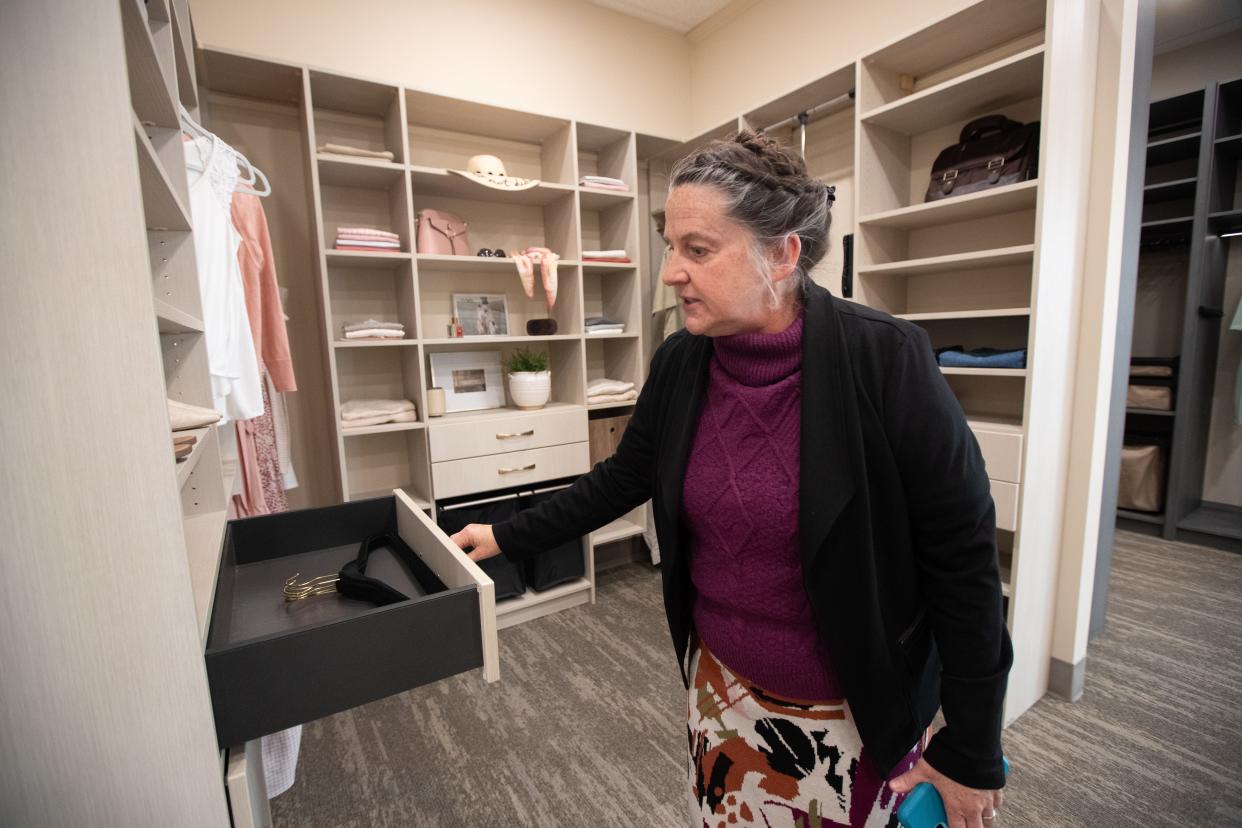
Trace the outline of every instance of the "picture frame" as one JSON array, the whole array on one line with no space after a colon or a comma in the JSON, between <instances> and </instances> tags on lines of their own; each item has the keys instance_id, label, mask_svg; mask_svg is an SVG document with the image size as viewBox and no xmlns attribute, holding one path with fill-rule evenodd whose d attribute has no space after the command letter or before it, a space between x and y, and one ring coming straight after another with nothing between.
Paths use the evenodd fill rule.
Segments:
<instances>
[{"instance_id":1,"label":"picture frame","mask_svg":"<svg viewBox=\"0 0 1242 828\"><path fill-rule=\"evenodd\" d=\"M446 413L505 407L506 400L500 351L459 351L455 352L434 352L430 354L432 385L444 389Z\"/></svg>"},{"instance_id":2,"label":"picture frame","mask_svg":"<svg viewBox=\"0 0 1242 828\"><path fill-rule=\"evenodd\" d=\"M461 325L463 336L506 336L510 334L510 327L505 294L476 294L454 293L452 297L454 313Z\"/></svg>"}]
</instances>

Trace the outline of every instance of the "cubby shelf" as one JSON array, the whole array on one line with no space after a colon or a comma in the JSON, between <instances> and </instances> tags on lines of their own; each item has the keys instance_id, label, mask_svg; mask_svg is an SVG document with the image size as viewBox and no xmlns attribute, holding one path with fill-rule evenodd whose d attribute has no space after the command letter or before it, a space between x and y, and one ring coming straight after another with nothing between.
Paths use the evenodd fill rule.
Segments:
<instances>
[{"instance_id":1,"label":"cubby shelf","mask_svg":"<svg viewBox=\"0 0 1242 828\"><path fill-rule=\"evenodd\" d=\"M404 338L406 339L386 339L364 340L334 340L333 346L337 348L364 348L387 347L402 347L415 346L419 343L414 339Z\"/></svg>"},{"instance_id":2,"label":"cubby shelf","mask_svg":"<svg viewBox=\"0 0 1242 828\"><path fill-rule=\"evenodd\" d=\"M567 341L576 340L581 337L576 334L554 334L556 335L540 336L512 335L506 336L472 336L458 337L426 338L422 340L423 344L429 346L452 345L478 345Z\"/></svg>"},{"instance_id":3,"label":"cubby shelf","mask_svg":"<svg viewBox=\"0 0 1242 828\"><path fill-rule=\"evenodd\" d=\"M594 404L590 404L586 406L587 410L591 411L630 407L634 406L638 400L632 400L628 401Z\"/></svg>"},{"instance_id":4,"label":"cubby shelf","mask_svg":"<svg viewBox=\"0 0 1242 828\"><path fill-rule=\"evenodd\" d=\"M184 206L147 135L144 127L135 116L133 123L142 193L143 207L148 230L191 230L191 224L188 210Z\"/></svg>"},{"instance_id":5,"label":"cubby shelf","mask_svg":"<svg viewBox=\"0 0 1242 828\"><path fill-rule=\"evenodd\" d=\"M614 273L620 271L634 270L638 265L634 263L606 262L595 262L583 261L582 265L584 273L589 274L605 274Z\"/></svg>"},{"instance_id":6,"label":"cubby shelf","mask_svg":"<svg viewBox=\"0 0 1242 828\"><path fill-rule=\"evenodd\" d=\"M154 299L158 329L161 334L200 333L205 329L203 321L159 299Z\"/></svg>"},{"instance_id":7,"label":"cubby shelf","mask_svg":"<svg viewBox=\"0 0 1242 828\"><path fill-rule=\"evenodd\" d=\"M1164 523L1164 515L1157 513L1150 513L1118 508L1117 513L1118 517L1149 524L1160 525Z\"/></svg>"},{"instance_id":8,"label":"cubby shelf","mask_svg":"<svg viewBox=\"0 0 1242 828\"><path fill-rule=\"evenodd\" d=\"M421 268L444 272L516 273L515 260L511 257L496 258L464 255L462 256L418 253L415 258ZM558 263L558 274L561 268L578 266L578 260L562 259ZM538 266L535 267L538 282Z\"/></svg>"},{"instance_id":9,"label":"cubby shelf","mask_svg":"<svg viewBox=\"0 0 1242 828\"><path fill-rule=\"evenodd\" d=\"M183 520L184 532L195 611L199 629L200 643L205 646L222 551L222 540L227 520L227 509L187 516Z\"/></svg>"},{"instance_id":10,"label":"cubby shelf","mask_svg":"<svg viewBox=\"0 0 1242 828\"><path fill-rule=\"evenodd\" d=\"M996 318L1023 317L1031 315L1031 307L1011 308L989 309L894 314L898 318L915 321Z\"/></svg>"},{"instance_id":11,"label":"cubby shelf","mask_svg":"<svg viewBox=\"0 0 1242 828\"><path fill-rule=\"evenodd\" d=\"M324 254L329 266L344 266L361 268L394 269L411 260L411 253L402 251L388 252L369 252L325 249Z\"/></svg>"},{"instance_id":12,"label":"cubby shelf","mask_svg":"<svg viewBox=\"0 0 1242 828\"><path fill-rule=\"evenodd\" d=\"M121 5L132 107L139 121L166 128L178 128L179 116L177 105L170 94L145 15L141 0L121 0Z\"/></svg>"},{"instance_id":13,"label":"cubby shelf","mask_svg":"<svg viewBox=\"0 0 1242 828\"><path fill-rule=\"evenodd\" d=\"M377 159L353 158L328 154L319 154L317 160L321 185L349 187L368 189L387 189L398 183L405 174L405 166Z\"/></svg>"},{"instance_id":14,"label":"cubby shelf","mask_svg":"<svg viewBox=\"0 0 1242 828\"><path fill-rule=\"evenodd\" d=\"M540 592L528 590L520 596L496 602L497 628L503 629L528 619L524 615L537 613L548 604L563 602L567 607L577 603L584 603L588 600L592 585L588 579L583 578Z\"/></svg>"},{"instance_id":15,"label":"cubby shelf","mask_svg":"<svg viewBox=\"0 0 1242 828\"><path fill-rule=\"evenodd\" d=\"M1197 156L1201 139L1201 132L1196 132L1189 134L1150 142L1147 146L1146 164L1150 167L1192 159Z\"/></svg>"},{"instance_id":16,"label":"cubby shelf","mask_svg":"<svg viewBox=\"0 0 1242 828\"><path fill-rule=\"evenodd\" d=\"M634 196L633 192L626 192L605 190L579 186L579 193L580 204L584 209L599 210L607 209L633 200Z\"/></svg>"},{"instance_id":17,"label":"cubby shelf","mask_svg":"<svg viewBox=\"0 0 1242 828\"><path fill-rule=\"evenodd\" d=\"M190 454L182 461L176 464L178 488L183 488L201 458L206 441L206 437L212 426L173 433L173 438L193 435L196 439Z\"/></svg>"},{"instance_id":18,"label":"cubby shelf","mask_svg":"<svg viewBox=\"0 0 1242 828\"><path fill-rule=\"evenodd\" d=\"M624 518L620 518L602 527L591 534L593 543L597 546L622 540L645 533L645 527Z\"/></svg>"},{"instance_id":19,"label":"cubby shelf","mask_svg":"<svg viewBox=\"0 0 1242 828\"><path fill-rule=\"evenodd\" d=\"M876 108L861 115L860 120L863 124L883 127L908 136L950 124L978 112L990 111L1004 105L1038 96L1042 89L1045 46L1040 44L976 70L912 94L907 97Z\"/></svg>"},{"instance_id":20,"label":"cubby shelf","mask_svg":"<svg viewBox=\"0 0 1242 828\"><path fill-rule=\"evenodd\" d=\"M588 333L584 334L585 338L589 340L629 339L637 339L639 335L633 332L613 332L609 333L593 334Z\"/></svg>"},{"instance_id":21,"label":"cubby shelf","mask_svg":"<svg viewBox=\"0 0 1242 828\"><path fill-rule=\"evenodd\" d=\"M1242 209L1237 209L1210 213L1208 217L1208 225L1211 231L1218 235L1237 233L1242 230Z\"/></svg>"},{"instance_id":22,"label":"cubby shelf","mask_svg":"<svg viewBox=\"0 0 1242 828\"><path fill-rule=\"evenodd\" d=\"M918 275L932 273L987 268L1028 263L1032 261L1034 253L1034 244L1027 244L988 250L907 260L882 264L860 266L857 270L859 275Z\"/></svg>"},{"instance_id":23,"label":"cubby shelf","mask_svg":"<svg viewBox=\"0 0 1242 828\"><path fill-rule=\"evenodd\" d=\"M1034 208L1038 192L1038 178L1016 184L872 214L859 219L859 226L876 227L888 227L908 230L963 221Z\"/></svg>"},{"instance_id":24,"label":"cubby shelf","mask_svg":"<svg viewBox=\"0 0 1242 828\"><path fill-rule=\"evenodd\" d=\"M543 206L573 194L576 188L572 185L541 182L533 188L509 191L492 188L445 169L411 165L412 188L415 196L433 196L512 204Z\"/></svg>"},{"instance_id":25,"label":"cubby shelf","mask_svg":"<svg viewBox=\"0 0 1242 828\"><path fill-rule=\"evenodd\" d=\"M1126 408L1126 414L1136 416L1154 416L1171 418L1175 416L1175 412L1167 410L1144 409L1138 408Z\"/></svg>"},{"instance_id":26,"label":"cubby shelf","mask_svg":"<svg viewBox=\"0 0 1242 828\"><path fill-rule=\"evenodd\" d=\"M1148 204L1171 200L1193 198L1195 193L1197 178L1191 177L1150 184L1144 186L1144 203Z\"/></svg>"},{"instance_id":27,"label":"cubby shelf","mask_svg":"<svg viewBox=\"0 0 1242 828\"><path fill-rule=\"evenodd\" d=\"M347 438L361 436L418 430L426 427L423 422L410 422L406 423L390 423L363 427L349 428L342 425L340 429L342 436Z\"/></svg>"},{"instance_id":28,"label":"cubby shelf","mask_svg":"<svg viewBox=\"0 0 1242 828\"><path fill-rule=\"evenodd\" d=\"M1027 374L1027 369L983 368L940 367L941 373L947 375L1016 378L1024 378Z\"/></svg>"},{"instance_id":29,"label":"cubby shelf","mask_svg":"<svg viewBox=\"0 0 1242 828\"><path fill-rule=\"evenodd\" d=\"M1242 154L1242 134L1237 134L1219 138L1215 140L1214 145L1217 151L1227 156L1234 157Z\"/></svg>"}]
</instances>

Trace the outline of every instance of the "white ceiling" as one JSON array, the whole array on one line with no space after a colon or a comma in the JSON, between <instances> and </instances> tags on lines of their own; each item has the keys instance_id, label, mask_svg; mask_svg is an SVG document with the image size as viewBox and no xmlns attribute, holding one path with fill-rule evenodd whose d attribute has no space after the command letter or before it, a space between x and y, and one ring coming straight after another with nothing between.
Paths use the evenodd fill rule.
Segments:
<instances>
[{"instance_id":1,"label":"white ceiling","mask_svg":"<svg viewBox=\"0 0 1242 828\"><path fill-rule=\"evenodd\" d=\"M1237 0L1157 0L1154 40L1154 51L1158 54L1181 48L1215 37L1242 26L1242 3Z\"/></svg>"},{"instance_id":2,"label":"white ceiling","mask_svg":"<svg viewBox=\"0 0 1242 828\"><path fill-rule=\"evenodd\" d=\"M610 9L685 34L708 18L732 4L735 0L681 0L671 3L666 0L588 0L591 4Z\"/></svg>"},{"instance_id":3,"label":"white ceiling","mask_svg":"<svg viewBox=\"0 0 1242 828\"><path fill-rule=\"evenodd\" d=\"M1237 0L1157 0L1156 13L1155 52L1161 53L1184 47L1225 33L1242 25L1242 3ZM735 4L744 7L752 4L743 0L681 0L671 3L666 0L587 0L594 5L606 8L685 34L718 13Z\"/></svg>"}]
</instances>

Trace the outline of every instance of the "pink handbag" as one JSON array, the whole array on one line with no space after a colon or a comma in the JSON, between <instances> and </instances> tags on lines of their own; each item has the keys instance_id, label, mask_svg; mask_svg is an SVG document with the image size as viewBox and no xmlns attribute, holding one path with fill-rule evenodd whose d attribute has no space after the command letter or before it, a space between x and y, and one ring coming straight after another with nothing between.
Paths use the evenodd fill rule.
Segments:
<instances>
[{"instance_id":1,"label":"pink handbag","mask_svg":"<svg viewBox=\"0 0 1242 828\"><path fill-rule=\"evenodd\" d=\"M471 255L466 223L459 217L450 213L433 209L423 209L418 212L416 219L416 248L418 253L449 255Z\"/></svg>"}]
</instances>

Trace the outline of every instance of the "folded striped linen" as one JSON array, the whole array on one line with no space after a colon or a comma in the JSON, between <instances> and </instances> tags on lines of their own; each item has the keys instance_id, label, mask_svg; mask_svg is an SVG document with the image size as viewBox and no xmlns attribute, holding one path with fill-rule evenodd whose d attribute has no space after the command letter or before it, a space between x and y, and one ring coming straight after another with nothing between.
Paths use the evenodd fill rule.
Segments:
<instances>
[{"instance_id":1,"label":"folded striped linen","mask_svg":"<svg viewBox=\"0 0 1242 828\"><path fill-rule=\"evenodd\" d=\"M395 232L364 227L337 227L337 236L346 236L375 237L381 240L395 240L399 241L399 236Z\"/></svg>"},{"instance_id":2,"label":"folded striped linen","mask_svg":"<svg viewBox=\"0 0 1242 828\"><path fill-rule=\"evenodd\" d=\"M344 325L344 331L347 333L360 330L369 329L388 329L404 331L404 324L400 322L383 322L373 319L369 319L362 322L351 323Z\"/></svg>"},{"instance_id":3,"label":"folded striped linen","mask_svg":"<svg viewBox=\"0 0 1242 828\"><path fill-rule=\"evenodd\" d=\"M608 403L625 402L637 399L639 393L635 390L631 390L626 392L618 394L605 394L587 397L587 404L592 405Z\"/></svg>"},{"instance_id":4,"label":"folded striped linen","mask_svg":"<svg viewBox=\"0 0 1242 828\"><path fill-rule=\"evenodd\" d=\"M404 338L404 331L385 328L379 329L363 329L345 333L345 338L350 340L357 339L400 339Z\"/></svg>"},{"instance_id":5,"label":"folded striped linen","mask_svg":"<svg viewBox=\"0 0 1242 828\"><path fill-rule=\"evenodd\" d=\"M594 175L582 175L579 183L584 185L589 183L602 184L608 184L626 186L624 180L614 177Z\"/></svg>"},{"instance_id":6,"label":"folded striped linen","mask_svg":"<svg viewBox=\"0 0 1242 828\"><path fill-rule=\"evenodd\" d=\"M346 247L357 249L377 251L400 251L400 244L396 242L375 242L347 239L337 239L334 246L338 249Z\"/></svg>"},{"instance_id":7,"label":"folded striped linen","mask_svg":"<svg viewBox=\"0 0 1242 828\"><path fill-rule=\"evenodd\" d=\"M584 250L582 253L582 259L612 258L627 257L627 252L623 249L615 249L611 250Z\"/></svg>"},{"instance_id":8,"label":"folded striped linen","mask_svg":"<svg viewBox=\"0 0 1242 828\"><path fill-rule=\"evenodd\" d=\"M353 428L357 428L395 423L417 422L417 417L416 412L412 411L398 413L394 415L378 415L374 417L357 419L343 422L342 427L346 430Z\"/></svg>"},{"instance_id":9,"label":"folded striped linen","mask_svg":"<svg viewBox=\"0 0 1242 828\"><path fill-rule=\"evenodd\" d=\"M357 157L379 159L390 161L394 160L394 153L387 150L377 151L333 143L327 143L318 147L318 152Z\"/></svg>"},{"instance_id":10,"label":"folded striped linen","mask_svg":"<svg viewBox=\"0 0 1242 828\"><path fill-rule=\"evenodd\" d=\"M400 246L400 240L385 238L356 235L342 235L338 234L336 240L340 242L355 243L366 245Z\"/></svg>"},{"instance_id":11,"label":"folded striped linen","mask_svg":"<svg viewBox=\"0 0 1242 828\"><path fill-rule=\"evenodd\" d=\"M593 396L622 394L631 390L635 389L635 383L607 378L603 378L589 382L587 388L587 393L588 397Z\"/></svg>"},{"instance_id":12,"label":"folded striped linen","mask_svg":"<svg viewBox=\"0 0 1242 828\"><path fill-rule=\"evenodd\" d=\"M941 351L938 357L939 364L943 367L982 368L1004 368L1017 369L1026 367L1027 349L1000 350L988 348L982 348L969 351L957 349Z\"/></svg>"},{"instance_id":13,"label":"folded striped linen","mask_svg":"<svg viewBox=\"0 0 1242 828\"><path fill-rule=\"evenodd\" d=\"M341 407L341 420L348 421L371 418L378 416L391 416L416 411L416 406L412 401L405 399L396 400L388 399L358 399L345 402Z\"/></svg>"}]
</instances>

